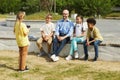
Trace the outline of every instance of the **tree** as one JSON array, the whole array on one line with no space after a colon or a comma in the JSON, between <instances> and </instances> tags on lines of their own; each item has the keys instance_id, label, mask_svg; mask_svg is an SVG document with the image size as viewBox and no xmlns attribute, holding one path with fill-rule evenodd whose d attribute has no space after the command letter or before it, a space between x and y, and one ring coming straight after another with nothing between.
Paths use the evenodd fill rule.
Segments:
<instances>
[{"instance_id":1,"label":"tree","mask_svg":"<svg viewBox=\"0 0 120 80\"><path fill-rule=\"evenodd\" d=\"M84 16L94 16L95 14L97 15L101 14L99 15L104 15L110 12L111 12L111 8L115 7L114 6L118 7L120 6L119 2L120 4L120 0L0 0L0 13L18 12L19 10L23 10L30 14L33 13L41 11L54 12L61 13L63 9L68 9L70 12L74 10L75 12L80 14Z\"/></svg>"},{"instance_id":2,"label":"tree","mask_svg":"<svg viewBox=\"0 0 120 80\"><path fill-rule=\"evenodd\" d=\"M20 0L0 0L0 13L6 13L13 12L17 12L19 10L20 6L19 3L20 5Z\"/></svg>"},{"instance_id":3,"label":"tree","mask_svg":"<svg viewBox=\"0 0 120 80\"><path fill-rule=\"evenodd\" d=\"M56 0L40 0L39 4L40 2L40 10L43 11L52 12L53 11L53 7L56 6L55 1Z\"/></svg>"},{"instance_id":4,"label":"tree","mask_svg":"<svg viewBox=\"0 0 120 80\"><path fill-rule=\"evenodd\" d=\"M28 13L29 14L34 13L39 11L39 1L37 0L21 0L21 9L19 10L22 10Z\"/></svg>"},{"instance_id":5,"label":"tree","mask_svg":"<svg viewBox=\"0 0 120 80\"><path fill-rule=\"evenodd\" d=\"M110 12L112 7L111 3L112 5L111 0L81 0L77 1L79 0L74 0L74 5L75 3L74 7L76 12L85 16L94 16L95 14L98 15L104 15Z\"/></svg>"},{"instance_id":6,"label":"tree","mask_svg":"<svg viewBox=\"0 0 120 80\"><path fill-rule=\"evenodd\" d=\"M75 0L56 0L57 7L56 5L57 10L55 10L59 13L61 13L63 9L67 9L71 12L74 8L74 4L75 6L74 1Z\"/></svg>"}]
</instances>

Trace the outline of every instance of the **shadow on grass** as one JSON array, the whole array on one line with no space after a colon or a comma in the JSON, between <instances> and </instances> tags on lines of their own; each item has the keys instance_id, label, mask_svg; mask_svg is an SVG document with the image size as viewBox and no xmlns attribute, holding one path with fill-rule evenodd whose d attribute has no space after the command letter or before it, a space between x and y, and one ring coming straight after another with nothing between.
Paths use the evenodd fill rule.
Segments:
<instances>
[{"instance_id":1,"label":"shadow on grass","mask_svg":"<svg viewBox=\"0 0 120 80\"><path fill-rule=\"evenodd\" d=\"M6 68L11 70L18 71L18 69L14 69L13 67L8 66L5 64L0 64L0 68Z\"/></svg>"},{"instance_id":2,"label":"shadow on grass","mask_svg":"<svg viewBox=\"0 0 120 80\"><path fill-rule=\"evenodd\" d=\"M28 53L28 55L33 55L33 56L45 58L46 61L49 62L53 62L50 57L52 55L48 55L46 52L44 55L40 56L38 56L38 54L33 52L29 52L31 53Z\"/></svg>"}]
</instances>

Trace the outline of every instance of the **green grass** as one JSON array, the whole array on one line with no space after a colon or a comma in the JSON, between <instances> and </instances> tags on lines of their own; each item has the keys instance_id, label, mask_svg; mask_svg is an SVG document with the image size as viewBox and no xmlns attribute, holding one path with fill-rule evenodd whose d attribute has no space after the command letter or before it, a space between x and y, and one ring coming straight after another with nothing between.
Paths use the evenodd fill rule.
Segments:
<instances>
[{"instance_id":1,"label":"green grass","mask_svg":"<svg viewBox=\"0 0 120 80\"><path fill-rule=\"evenodd\" d=\"M13 58L9 57L0 57L0 60L9 61L15 60Z\"/></svg>"},{"instance_id":2,"label":"green grass","mask_svg":"<svg viewBox=\"0 0 120 80\"><path fill-rule=\"evenodd\" d=\"M59 64L51 68L47 66L41 65L35 65L33 70L32 68L29 72L23 73L13 73L9 75L12 79L12 77L14 78L22 80L33 80L35 77L35 80L39 80L40 79L36 77L44 77L44 79L42 80L62 80L66 79L71 80L80 80L78 79L83 80L119 80L120 78L120 72L115 71L111 71L97 70L92 69L94 68L88 67L90 66L86 64L82 64L70 63L73 65L69 65L69 63L65 63L67 64ZM34 78L26 77L24 76L31 76L32 74Z\"/></svg>"},{"instance_id":3,"label":"green grass","mask_svg":"<svg viewBox=\"0 0 120 80\"><path fill-rule=\"evenodd\" d=\"M5 18L7 18L8 14L0 14L0 19Z\"/></svg>"},{"instance_id":4,"label":"green grass","mask_svg":"<svg viewBox=\"0 0 120 80\"><path fill-rule=\"evenodd\" d=\"M60 61L56 62L48 62L45 60L49 58L45 57L36 57L38 56L31 54L33 55L28 55L27 61L27 65L30 67L30 71L28 72L21 73L14 70L12 69L17 69L18 67L18 52L15 52L9 51L7 52L0 52L0 78L1 78L0 80L120 80L120 62L107 62L99 61L95 62L87 61L88 62L78 60L74 60L68 61L64 60L64 58L60 58Z\"/></svg>"},{"instance_id":5,"label":"green grass","mask_svg":"<svg viewBox=\"0 0 120 80\"><path fill-rule=\"evenodd\" d=\"M45 18L47 14L46 12L38 12L40 13L36 13L29 15L26 16L25 19L30 20L45 20ZM53 20L57 20L62 18L62 16L61 15L52 13L53 19Z\"/></svg>"},{"instance_id":6,"label":"green grass","mask_svg":"<svg viewBox=\"0 0 120 80\"><path fill-rule=\"evenodd\" d=\"M108 17L120 17L120 12L116 13L111 13L106 16Z\"/></svg>"},{"instance_id":7,"label":"green grass","mask_svg":"<svg viewBox=\"0 0 120 80\"><path fill-rule=\"evenodd\" d=\"M48 13L46 12L37 12L39 13L29 14L31 15L26 15L25 20L45 20L45 18ZM58 14L52 13L53 19L53 20L57 20L62 18L62 16ZM8 15L9 14L0 14L0 19L6 18L9 17L13 17ZM14 16L14 15L13 14L13 16Z\"/></svg>"}]
</instances>

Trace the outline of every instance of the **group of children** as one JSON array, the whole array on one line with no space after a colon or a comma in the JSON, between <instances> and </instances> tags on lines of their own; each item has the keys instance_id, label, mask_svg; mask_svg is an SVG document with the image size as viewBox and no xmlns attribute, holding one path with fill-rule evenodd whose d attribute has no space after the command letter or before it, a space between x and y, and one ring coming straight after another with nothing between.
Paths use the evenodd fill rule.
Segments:
<instances>
[{"instance_id":1,"label":"group of children","mask_svg":"<svg viewBox=\"0 0 120 80\"><path fill-rule=\"evenodd\" d=\"M88 18L87 21L88 28L86 31L86 27L83 24L83 17L79 15L77 15L76 18L76 22L73 26L73 29L70 30L73 30L70 36L72 37L71 39L71 43L69 55L64 59L69 60L70 60L74 58L79 58L79 54L78 50L77 43L82 43L84 48L84 51L85 55L84 60L88 60L88 51L87 47L92 44L93 45L94 45L95 52L95 56L93 60L94 61L96 61L98 57L98 46L103 40L103 39L100 33L98 28L96 26L95 28L96 20L93 18ZM19 48L20 57L19 60L19 71L24 71L28 70L28 69L25 63L26 63L26 58L28 51L28 44L29 46L28 36L29 28L27 28L25 24L22 22L24 18L25 14L24 12L19 12L17 15L17 17L14 28L14 32L16 36L16 40ZM48 54L49 54L51 59L54 61L55 61L59 60L60 59L54 56L56 55L52 54L51 55L51 51L52 41L53 43L53 47L55 48L58 46L54 46L56 44L54 43L55 41L54 39L56 35L56 31L58 28L57 24L55 28L55 25L51 22L52 18L52 15L50 14L48 14L45 19L45 23L41 26L40 27L41 36L37 41L37 45L40 50L40 54L39 52L38 56L41 56L46 53L45 52L43 48L42 43L45 42L47 43L48 50ZM62 36L61 38L58 38L62 40ZM60 29L59 27L59 29L58 32Z\"/></svg>"}]
</instances>

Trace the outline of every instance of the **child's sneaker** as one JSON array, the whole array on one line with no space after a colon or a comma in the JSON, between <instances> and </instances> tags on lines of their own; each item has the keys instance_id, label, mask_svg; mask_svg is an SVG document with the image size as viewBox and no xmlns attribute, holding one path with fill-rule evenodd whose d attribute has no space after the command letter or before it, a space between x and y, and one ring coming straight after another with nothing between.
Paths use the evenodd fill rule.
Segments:
<instances>
[{"instance_id":1,"label":"child's sneaker","mask_svg":"<svg viewBox=\"0 0 120 80\"><path fill-rule=\"evenodd\" d=\"M59 60L59 57L57 55L53 61L55 62Z\"/></svg>"},{"instance_id":2,"label":"child's sneaker","mask_svg":"<svg viewBox=\"0 0 120 80\"><path fill-rule=\"evenodd\" d=\"M29 71L29 68L26 66L24 70L18 70L18 72L25 72Z\"/></svg>"},{"instance_id":3,"label":"child's sneaker","mask_svg":"<svg viewBox=\"0 0 120 80\"><path fill-rule=\"evenodd\" d=\"M72 56L70 55L69 54L66 58L66 60L72 60Z\"/></svg>"},{"instance_id":4,"label":"child's sneaker","mask_svg":"<svg viewBox=\"0 0 120 80\"><path fill-rule=\"evenodd\" d=\"M40 57L45 55L45 52L42 51L41 50L37 56Z\"/></svg>"},{"instance_id":5,"label":"child's sneaker","mask_svg":"<svg viewBox=\"0 0 120 80\"><path fill-rule=\"evenodd\" d=\"M76 51L74 54L74 58L76 59L79 58L79 53Z\"/></svg>"},{"instance_id":6,"label":"child's sneaker","mask_svg":"<svg viewBox=\"0 0 120 80\"><path fill-rule=\"evenodd\" d=\"M56 57L56 55L54 53L50 58L54 61Z\"/></svg>"}]
</instances>

